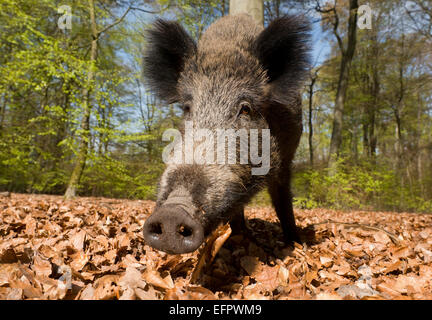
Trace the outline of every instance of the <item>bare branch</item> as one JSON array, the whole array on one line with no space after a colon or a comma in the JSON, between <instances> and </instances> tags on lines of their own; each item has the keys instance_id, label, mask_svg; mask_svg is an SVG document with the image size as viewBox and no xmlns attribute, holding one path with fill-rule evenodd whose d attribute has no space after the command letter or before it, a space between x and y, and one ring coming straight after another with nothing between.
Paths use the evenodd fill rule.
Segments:
<instances>
[{"instance_id":1,"label":"bare branch","mask_svg":"<svg viewBox=\"0 0 432 320\"><path fill-rule=\"evenodd\" d=\"M342 40L338 32L339 20L336 10L335 6L333 9L334 11L334 16L335 20L333 24L334 25L333 32L336 38L341 51L344 56L345 52L345 51Z\"/></svg>"},{"instance_id":2,"label":"bare branch","mask_svg":"<svg viewBox=\"0 0 432 320\"><path fill-rule=\"evenodd\" d=\"M312 224L311 226L315 226L325 224L337 224L344 225L348 227L355 227L372 230L375 231L380 231L386 233L392 241L397 245L400 241L395 234L385 230L384 228L376 227L368 225L357 223L351 223L335 221L331 220L328 220L323 222L319 223Z\"/></svg>"},{"instance_id":3,"label":"bare branch","mask_svg":"<svg viewBox=\"0 0 432 320\"><path fill-rule=\"evenodd\" d=\"M328 9L323 9L320 4L319 0L316 0L316 3L315 10L320 13L328 14L332 13L332 18L333 16L334 20L330 22L333 26L333 32L337 40L339 46L343 55L345 52L342 39L338 31L339 21L339 17L336 9L337 1L335 1L334 6Z\"/></svg>"},{"instance_id":4,"label":"bare branch","mask_svg":"<svg viewBox=\"0 0 432 320\"><path fill-rule=\"evenodd\" d=\"M147 10L140 8L136 7L132 7L129 9L139 11L146 13L154 14L158 14L162 13L165 9L161 9L160 11L153 11Z\"/></svg>"},{"instance_id":5,"label":"bare branch","mask_svg":"<svg viewBox=\"0 0 432 320\"><path fill-rule=\"evenodd\" d=\"M132 8L130 5L127 9L120 18L119 18L111 24L107 26L100 31L97 32L97 37L98 39L100 35L116 25L123 21L126 16Z\"/></svg>"}]
</instances>

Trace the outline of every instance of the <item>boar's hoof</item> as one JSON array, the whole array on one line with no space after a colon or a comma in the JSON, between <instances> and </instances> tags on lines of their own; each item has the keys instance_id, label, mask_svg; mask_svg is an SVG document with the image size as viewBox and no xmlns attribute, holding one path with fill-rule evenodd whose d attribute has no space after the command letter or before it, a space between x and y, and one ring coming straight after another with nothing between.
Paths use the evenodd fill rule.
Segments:
<instances>
[{"instance_id":1,"label":"boar's hoof","mask_svg":"<svg viewBox=\"0 0 432 320\"><path fill-rule=\"evenodd\" d=\"M204 242L204 229L201 223L190 216L184 209L179 206L171 205L167 205L161 207L152 214L147 220L144 225L144 239L147 244L156 249L172 254L179 254L191 252L197 249Z\"/></svg>"}]
</instances>

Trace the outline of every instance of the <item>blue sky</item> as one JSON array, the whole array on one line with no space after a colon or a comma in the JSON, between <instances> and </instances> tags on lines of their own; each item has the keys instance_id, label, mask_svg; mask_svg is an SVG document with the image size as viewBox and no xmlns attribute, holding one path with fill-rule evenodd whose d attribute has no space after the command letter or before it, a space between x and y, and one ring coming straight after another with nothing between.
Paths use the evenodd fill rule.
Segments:
<instances>
[{"instance_id":1,"label":"blue sky","mask_svg":"<svg viewBox=\"0 0 432 320\"><path fill-rule=\"evenodd\" d=\"M312 23L312 40L311 63L317 66L323 63L330 52L330 47L329 42L322 30L319 20L316 16L311 16L311 20L318 21ZM144 25L150 24L157 18L161 17L161 15L151 14L140 12L131 12L127 17L127 21L132 25L138 21ZM133 69L138 67L131 56L127 53L122 50L119 55L123 60L126 64L130 65ZM131 119L135 118L138 119L138 109L133 108L134 111L130 110L135 114L131 118ZM169 19L175 19L172 14L170 15L163 15L162 17ZM115 14L120 15L124 9ZM146 92L142 92L142 97L144 98ZM145 107L145 101L142 101L142 102Z\"/></svg>"},{"instance_id":2,"label":"blue sky","mask_svg":"<svg viewBox=\"0 0 432 320\"><path fill-rule=\"evenodd\" d=\"M325 39L325 35L322 30L318 17L312 14L311 19L318 22L312 22L312 53L311 51L312 59L312 63L316 62L318 66L324 61L330 52L330 45L328 39ZM128 17L128 21L134 21L137 16L140 16L140 20L146 23L150 23L161 15L150 14L139 12L137 15L133 14ZM166 16L167 19L174 19L172 15Z\"/></svg>"},{"instance_id":3,"label":"blue sky","mask_svg":"<svg viewBox=\"0 0 432 320\"><path fill-rule=\"evenodd\" d=\"M326 58L329 54L331 50L331 48L328 39L325 39L325 35L322 30L322 29L319 22L313 24L312 35L312 51L311 53L312 57L312 61L310 62L315 63L316 61L319 66Z\"/></svg>"}]
</instances>

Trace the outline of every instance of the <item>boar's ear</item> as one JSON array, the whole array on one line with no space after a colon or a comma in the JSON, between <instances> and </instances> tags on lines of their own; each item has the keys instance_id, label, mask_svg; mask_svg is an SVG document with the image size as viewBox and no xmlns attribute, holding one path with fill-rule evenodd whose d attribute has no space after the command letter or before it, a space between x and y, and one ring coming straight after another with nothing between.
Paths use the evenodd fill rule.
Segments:
<instances>
[{"instance_id":1,"label":"boar's ear","mask_svg":"<svg viewBox=\"0 0 432 320\"><path fill-rule=\"evenodd\" d=\"M147 31L147 49L144 54L143 63L143 69L144 75L151 89L161 100L171 103L178 101L177 84L180 74L184 67L186 59L196 51L196 45L192 38L187 33L181 25L175 22L158 19L153 25L151 29Z\"/></svg>"},{"instance_id":2,"label":"boar's ear","mask_svg":"<svg viewBox=\"0 0 432 320\"><path fill-rule=\"evenodd\" d=\"M309 52L310 26L306 18L299 16L287 16L274 20L256 39L254 48L256 55L266 70L269 81L271 99L280 103L290 103L294 91L298 89L307 72L309 65Z\"/></svg>"}]
</instances>

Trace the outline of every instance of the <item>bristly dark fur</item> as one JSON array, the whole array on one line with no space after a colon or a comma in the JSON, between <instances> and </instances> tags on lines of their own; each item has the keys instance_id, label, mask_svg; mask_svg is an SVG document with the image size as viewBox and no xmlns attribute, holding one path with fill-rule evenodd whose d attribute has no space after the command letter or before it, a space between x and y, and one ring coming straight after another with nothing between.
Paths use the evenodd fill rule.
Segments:
<instances>
[{"instance_id":1,"label":"bristly dark fur","mask_svg":"<svg viewBox=\"0 0 432 320\"><path fill-rule=\"evenodd\" d=\"M186 217L193 217L195 230L200 230L203 225L206 235L214 230L218 223L230 221L235 225L241 225L245 206L258 191L267 185L287 243L300 240L295 223L290 186L291 164L302 133L302 115L300 87L309 67L309 48L310 28L306 19L299 16L284 17L274 21L265 29L246 14L221 17L205 31L196 45L178 23L158 20L148 33L148 44L144 59L144 74L157 97L167 103L178 102L184 106L184 121L192 121L195 129L206 128L214 134L220 129L231 129L230 137L237 140L235 131L241 129L246 131L270 129L270 168L266 175L252 175L252 164L168 164L160 180L156 210L145 230L147 239L158 247L169 252L183 253L180 239L177 232L173 229L167 234L163 233L163 228L151 228L152 223L173 228L172 221L186 221ZM245 114L241 113L244 102L250 104L250 110ZM177 203L177 210L170 207L173 203ZM205 139L207 146L215 143ZM191 250L191 246L185 245L183 249ZM237 153L241 149L237 142ZM186 156L186 148L181 151ZM183 139L185 134L181 128Z\"/></svg>"},{"instance_id":2,"label":"bristly dark fur","mask_svg":"<svg viewBox=\"0 0 432 320\"><path fill-rule=\"evenodd\" d=\"M304 78L309 67L309 48L308 43L310 40L310 26L307 20L302 16L286 16L274 20L259 36L255 42L255 53L267 72L271 86L271 94L270 98L277 102L285 104L290 97L287 93L287 89L292 90L297 90L299 85Z\"/></svg>"},{"instance_id":3,"label":"bristly dark fur","mask_svg":"<svg viewBox=\"0 0 432 320\"><path fill-rule=\"evenodd\" d=\"M143 67L144 75L148 82L152 91L162 100L170 103L177 102L178 96L176 88L181 71L183 70L184 64L187 58L194 55L196 51L196 44L180 24L175 22L158 19L154 24L152 29L147 31L147 37L148 41L147 50L144 55L143 62Z\"/></svg>"}]
</instances>

